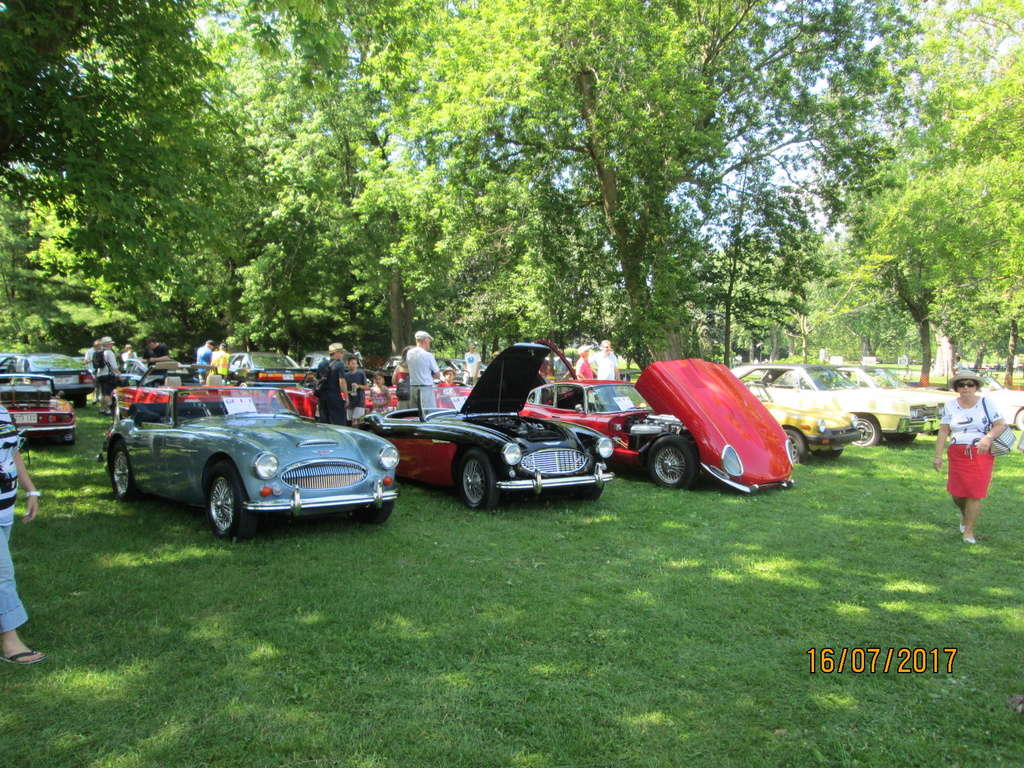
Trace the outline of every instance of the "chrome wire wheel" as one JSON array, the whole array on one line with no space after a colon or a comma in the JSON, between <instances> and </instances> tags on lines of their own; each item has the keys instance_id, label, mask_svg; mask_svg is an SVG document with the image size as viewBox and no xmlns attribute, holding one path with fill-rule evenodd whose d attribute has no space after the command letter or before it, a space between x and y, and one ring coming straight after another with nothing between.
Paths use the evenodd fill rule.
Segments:
<instances>
[{"instance_id":1,"label":"chrome wire wheel","mask_svg":"<svg viewBox=\"0 0 1024 768\"><path fill-rule=\"evenodd\" d=\"M470 457L463 466L462 481L463 491L468 503L473 506L479 505L484 500L486 480L484 470L478 458Z\"/></svg>"},{"instance_id":2,"label":"chrome wire wheel","mask_svg":"<svg viewBox=\"0 0 1024 768\"><path fill-rule=\"evenodd\" d=\"M131 479L129 462L127 453L124 451L118 451L114 456L112 473L115 490L119 497L125 497L128 493Z\"/></svg>"},{"instance_id":3,"label":"chrome wire wheel","mask_svg":"<svg viewBox=\"0 0 1024 768\"><path fill-rule=\"evenodd\" d=\"M654 461L654 469L658 476L667 486L677 486L683 478L686 467L686 458L678 447L670 445L659 450Z\"/></svg>"},{"instance_id":4,"label":"chrome wire wheel","mask_svg":"<svg viewBox=\"0 0 1024 768\"><path fill-rule=\"evenodd\" d=\"M218 532L225 533L229 531L234 520L235 494L231 483L226 476L221 475L216 477L210 487L208 505L209 518L212 524Z\"/></svg>"}]
</instances>

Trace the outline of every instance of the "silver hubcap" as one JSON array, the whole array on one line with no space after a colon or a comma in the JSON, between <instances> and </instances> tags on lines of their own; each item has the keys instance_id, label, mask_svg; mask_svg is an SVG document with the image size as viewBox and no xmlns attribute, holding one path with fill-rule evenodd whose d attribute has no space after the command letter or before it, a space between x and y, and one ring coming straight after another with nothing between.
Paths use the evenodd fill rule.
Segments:
<instances>
[{"instance_id":1,"label":"silver hubcap","mask_svg":"<svg viewBox=\"0 0 1024 768\"><path fill-rule=\"evenodd\" d=\"M799 460L798 454L795 442L792 437L787 437L787 449L789 453L790 458L793 463L797 463Z\"/></svg>"},{"instance_id":2,"label":"silver hubcap","mask_svg":"<svg viewBox=\"0 0 1024 768\"><path fill-rule=\"evenodd\" d=\"M655 470L660 478L666 482L672 484L680 482L683 477L686 465L686 461L680 450L674 447L668 447L660 450L655 460Z\"/></svg>"},{"instance_id":3,"label":"silver hubcap","mask_svg":"<svg viewBox=\"0 0 1024 768\"><path fill-rule=\"evenodd\" d=\"M481 502L484 496L485 489L484 488L485 481L483 468L478 460L472 459L466 463L463 473L463 489L467 499L473 504L477 504Z\"/></svg>"},{"instance_id":4,"label":"silver hubcap","mask_svg":"<svg viewBox=\"0 0 1024 768\"><path fill-rule=\"evenodd\" d=\"M118 495L124 496L127 493L129 485L130 471L127 454L123 451L120 451L115 454L113 466L113 476L114 482Z\"/></svg>"},{"instance_id":5,"label":"silver hubcap","mask_svg":"<svg viewBox=\"0 0 1024 768\"><path fill-rule=\"evenodd\" d=\"M234 515L234 491L226 477L218 476L211 486L209 498L209 512L211 520L218 531L227 531L231 526Z\"/></svg>"},{"instance_id":6,"label":"silver hubcap","mask_svg":"<svg viewBox=\"0 0 1024 768\"><path fill-rule=\"evenodd\" d=\"M874 426L871 422L863 419L858 419L856 422L856 426L860 433L860 438L855 444L863 446L869 444L874 441L876 433Z\"/></svg>"}]
</instances>

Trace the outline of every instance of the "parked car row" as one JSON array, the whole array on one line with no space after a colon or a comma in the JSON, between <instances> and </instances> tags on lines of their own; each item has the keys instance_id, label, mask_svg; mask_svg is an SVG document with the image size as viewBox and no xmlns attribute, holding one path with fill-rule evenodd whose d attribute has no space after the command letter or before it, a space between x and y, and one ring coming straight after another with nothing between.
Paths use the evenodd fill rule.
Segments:
<instances>
[{"instance_id":1,"label":"parked car row","mask_svg":"<svg viewBox=\"0 0 1024 768\"><path fill-rule=\"evenodd\" d=\"M116 395L115 417L100 454L116 497L123 502L147 493L205 508L210 527L219 538L252 537L262 516L281 515L295 518L344 513L366 523L383 523L391 514L398 495L397 478L453 489L469 509L491 509L508 496L561 494L596 501L617 472L642 472L663 488L689 489L701 475L744 494L792 487L792 466L812 455L836 459L848 445L874 445L882 439L903 443L938 425L938 409L953 393L903 388L872 368L761 364L733 369L698 359L657 362L647 367L635 382L578 380L560 352L549 344L523 343L510 346L494 359L474 387L435 387L435 407L371 412L356 429L314 422L318 403L303 369L288 356L240 352L226 380L209 380L193 366L168 361L149 366L130 360ZM75 441L74 409L59 396L56 375L29 373L0 374L0 398L28 434ZM550 382L552 354L561 361L560 379Z\"/></svg>"}]
</instances>

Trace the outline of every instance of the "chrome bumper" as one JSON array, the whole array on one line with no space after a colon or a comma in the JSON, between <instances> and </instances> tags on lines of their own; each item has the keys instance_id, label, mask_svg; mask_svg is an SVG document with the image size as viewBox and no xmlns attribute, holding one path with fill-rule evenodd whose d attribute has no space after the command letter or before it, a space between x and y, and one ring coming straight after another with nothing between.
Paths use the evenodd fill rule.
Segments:
<instances>
[{"instance_id":1,"label":"chrome bumper","mask_svg":"<svg viewBox=\"0 0 1024 768\"><path fill-rule=\"evenodd\" d=\"M30 434L36 432L66 432L75 430L75 425L46 425L22 426L14 423L19 432Z\"/></svg>"},{"instance_id":2,"label":"chrome bumper","mask_svg":"<svg viewBox=\"0 0 1024 768\"><path fill-rule=\"evenodd\" d=\"M777 482L749 485L745 485L734 480L722 470L716 467L701 463L701 467L709 474L721 482L745 493L752 494L764 489L771 488L776 488L789 489L795 485L795 481L791 479Z\"/></svg>"},{"instance_id":3,"label":"chrome bumper","mask_svg":"<svg viewBox=\"0 0 1024 768\"><path fill-rule=\"evenodd\" d=\"M348 494L315 498L302 500L299 489L294 489L290 498L270 501L248 501L243 506L247 511L258 512L289 512L294 516L316 510L354 508L372 505L379 507L385 502L392 501L398 498L397 489L384 489L382 482L377 481L373 494Z\"/></svg>"},{"instance_id":4,"label":"chrome bumper","mask_svg":"<svg viewBox=\"0 0 1024 768\"><path fill-rule=\"evenodd\" d=\"M543 477L539 474L529 479L520 479L499 481L495 484L501 491L528 491L532 490L536 495L547 489L593 485L597 483L607 483L615 477L614 473L608 472L603 464L598 464L594 473L585 475L576 475L564 477Z\"/></svg>"}]
</instances>

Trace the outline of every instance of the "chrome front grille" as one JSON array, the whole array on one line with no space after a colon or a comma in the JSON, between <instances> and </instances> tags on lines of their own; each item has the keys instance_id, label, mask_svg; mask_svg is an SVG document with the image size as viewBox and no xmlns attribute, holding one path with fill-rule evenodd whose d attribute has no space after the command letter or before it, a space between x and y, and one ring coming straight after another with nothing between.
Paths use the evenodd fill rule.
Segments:
<instances>
[{"instance_id":1,"label":"chrome front grille","mask_svg":"<svg viewBox=\"0 0 1024 768\"><path fill-rule=\"evenodd\" d=\"M939 415L937 406L910 406L910 418L915 421L922 420L920 421L935 419Z\"/></svg>"},{"instance_id":2,"label":"chrome front grille","mask_svg":"<svg viewBox=\"0 0 1024 768\"><path fill-rule=\"evenodd\" d=\"M324 462L308 464L286 470L281 476L282 481L296 488L323 490L341 488L361 482L367 475L366 468L354 462L340 461Z\"/></svg>"},{"instance_id":3,"label":"chrome front grille","mask_svg":"<svg viewBox=\"0 0 1024 768\"><path fill-rule=\"evenodd\" d=\"M568 475L580 472L586 465L588 461L587 456L578 451L570 449L543 449L524 456L520 465L523 470L532 474L539 471L542 476Z\"/></svg>"}]
</instances>

